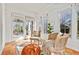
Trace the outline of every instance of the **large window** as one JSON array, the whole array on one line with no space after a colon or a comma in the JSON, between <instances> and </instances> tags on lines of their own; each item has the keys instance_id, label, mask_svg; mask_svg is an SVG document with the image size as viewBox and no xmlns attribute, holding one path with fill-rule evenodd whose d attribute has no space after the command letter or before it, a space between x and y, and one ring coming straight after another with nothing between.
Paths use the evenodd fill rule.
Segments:
<instances>
[{"instance_id":1,"label":"large window","mask_svg":"<svg viewBox=\"0 0 79 59\"><path fill-rule=\"evenodd\" d=\"M33 30L33 27L34 17L22 15L22 14L14 12L16 13L14 13L13 11L12 16L12 39L22 37L24 37L32 34Z\"/></svg>"},{"instance_id":2,"label":"large window","mask_svg":"<svg viewBox=\"0 0 79 59\"><path fill-rule=\"evenodd\" d=\"M44 34L47 34L48 24L48 18L47 17L49 16L41 16L43 17L39 17L41 18L40 20L41 32L42 30Z\"/></svg>"},{"instance_id":3,"label":"large window","mask_svg":"<svg viewBox=\"0 0 79 59\"><path fill-rule=\"evenodd\" d=\"M65 11L61 12L60 21L60 32L65 33L70 33L71 31L71 22L72 14L70 9L66 9L68 10L63 10Z\"/></svg>"}]
</instances>

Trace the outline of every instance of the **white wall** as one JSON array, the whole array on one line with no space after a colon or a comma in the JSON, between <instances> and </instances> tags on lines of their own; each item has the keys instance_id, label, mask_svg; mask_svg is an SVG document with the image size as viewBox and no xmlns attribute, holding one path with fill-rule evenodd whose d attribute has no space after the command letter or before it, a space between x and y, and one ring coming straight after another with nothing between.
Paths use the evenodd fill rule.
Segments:
<instances>
[{"instance_id":1,"label":"white wall","mask_svg":"<svg viewBox=\"0 0 79 59\"><path fill-rule=\"evenodd\" d=\"M0 51L2 48L2 6L0 2Z\"/></svg>"},{"instance_id":2,"label":"white wall","mask_svg":"<svg viewBox=\"0 0 79 59\"><path fill-rule=\"evenodd\" d=\"M79 51L79 44L78 46L79 42L79 39L77 37L77 14L78 8L79 6L75 6L75 4L73 4L72 7L72 26L71 30L72 34L71 35L71 39L69 41L67 46L71 48Z\"/></svg>"}]
</instances>

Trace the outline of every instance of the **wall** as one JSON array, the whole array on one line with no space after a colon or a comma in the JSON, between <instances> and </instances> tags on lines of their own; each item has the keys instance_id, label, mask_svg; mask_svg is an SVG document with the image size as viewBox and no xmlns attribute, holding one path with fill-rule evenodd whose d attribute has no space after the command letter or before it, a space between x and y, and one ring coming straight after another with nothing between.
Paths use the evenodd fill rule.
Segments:
<instances>
[{"instance_id":1,"label":"wall","mask_svg":"<svg viewBox=\"0 0 79 59\"><path fill-rule=\"evenodd\" d=\"M72 27L71 32L72 32L71 35L71 39L69 41L67 46L71 48L79 51L79 44L78 46L79 42L79 39L77 37L77 12L79 9L78 10L79 5L77 6L76 4L76 7L74 3L72 6L72 25L71 29Z\"/></svg>"},{"instance_id":2,"label":"wall","mask_svg":"<svg viewBox=\"0 0 79 59\"><path fill-rule=\"evenodd\" d=\"M2 6L0 2L0 51L2 47Z\"/></svg>"}]
</instances>

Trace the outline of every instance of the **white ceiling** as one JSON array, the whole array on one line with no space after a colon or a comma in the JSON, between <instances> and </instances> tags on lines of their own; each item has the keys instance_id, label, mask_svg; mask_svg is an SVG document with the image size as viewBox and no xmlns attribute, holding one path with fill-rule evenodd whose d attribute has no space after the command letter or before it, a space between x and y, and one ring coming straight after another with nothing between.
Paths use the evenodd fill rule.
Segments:
<instances>
[{"instance_id":1,"label":"white ceiling","mask_svg":"<svg viewBox=\"0 0 79 59\"><path fill-rule=\"evenodd\" d=\"M61 9L61 10L65 8L71 7L71 4L63 3L64 4L60 3L8 3L4 5L8 6L6 7L17 9L19 10L32 12L39 13L43 13L47 12Z\"/></svg>"},{"instance_id":2,"label":"white ceiling","mask_svg":"<svg viewBox=\"0 0 79 59\"><path fill-rule=\"evenodd\" d=\"M41 11L46 8L49 4L42 4L38 3L40 4L36 3L9 3L5 5L12 8L16 8L21 10L32 11L36 12Z\"/></svg>"}]
</instances>

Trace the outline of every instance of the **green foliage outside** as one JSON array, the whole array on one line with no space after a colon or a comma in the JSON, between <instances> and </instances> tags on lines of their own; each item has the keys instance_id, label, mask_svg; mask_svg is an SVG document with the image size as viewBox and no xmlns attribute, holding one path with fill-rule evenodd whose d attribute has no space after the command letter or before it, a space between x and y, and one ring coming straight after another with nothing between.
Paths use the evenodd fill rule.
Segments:
<instances>
[{"instance_id":1,"label":"green foliage outside","mask_svg":"<svg viewBox=\"0 0 79 59\"><path fill-rule=\"evenodd\" d=\"M54 32L52 31L53 29L50 23L48 23L48 28L47 32L50 33Z\"/></svg>"}]
</instances>

